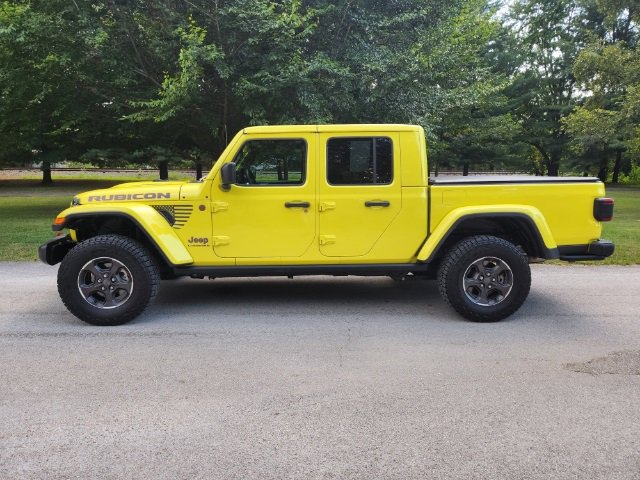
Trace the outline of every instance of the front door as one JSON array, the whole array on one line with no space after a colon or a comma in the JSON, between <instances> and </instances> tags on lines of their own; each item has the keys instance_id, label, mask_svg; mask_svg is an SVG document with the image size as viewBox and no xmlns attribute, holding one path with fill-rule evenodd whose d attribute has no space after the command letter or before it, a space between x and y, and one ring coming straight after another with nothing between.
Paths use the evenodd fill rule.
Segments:
<instances>
[{"instance_id":1,"label":"front door","mask_svg":"<svg viewBox=\"0 0 640 480\"><path fill-rule=\"evenodd\" d=\"M320 134L320 151L324 152L325 158L321 165L319 177L319 240L321 254L330 257L357 257L367 255L400 211L402 194L400 176L399 138L397 134L370 134L366 136L352 136L328 133Z\"/></svg>"},{"instance_id":2,"label":"front door","mask_svg":"<svg viewBox=\"0 0 640 480\"><path fill-rule=\"evenodd\" d=\"M237 182L227 191L221 191L215 182L212 190L213 242L215 254L220 257L261 258L300 257L315 243L316 231L316 171L309 165L315 165L316 137L314 133L296 134L294 138L284 135L270 135L264 138L251 137L240 146L233 160L237 166Z\"/></svg>"}]
</instances>

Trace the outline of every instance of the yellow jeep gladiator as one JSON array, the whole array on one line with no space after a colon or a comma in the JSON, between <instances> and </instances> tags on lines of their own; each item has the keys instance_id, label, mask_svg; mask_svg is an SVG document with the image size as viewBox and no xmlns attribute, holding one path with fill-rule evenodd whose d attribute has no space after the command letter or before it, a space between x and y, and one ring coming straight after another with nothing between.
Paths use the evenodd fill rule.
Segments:
<instances>
[{"instance_id":1,"label":"yellow jeep gladiator","mask_svg":"<svg viewBox=\"0 0 640 480\"><path fill-rule=\"evenodd\" d=\"M605 187L598 179L586 177L466 176L428 178L426 141L422 127L407 125L311 125L251 127L238 132L205 178L197 182L136 182L80 194L54 219L53 229L60 236L39 247L39 258L50 266L62 262L58 272L58 288L62 301L75 316L94 325L120 325L138 316L158 293L160 279L187 276L195 278L316 275L421 276L436 278L440 293L448 304L469 320L483 322L500 320L514 313L527 298L531 281L529 263L540 259L599 260L612 255L615 245L601 238L601 222L612 219L614 201L605 197Z\"/></svg>"}]
</instances>

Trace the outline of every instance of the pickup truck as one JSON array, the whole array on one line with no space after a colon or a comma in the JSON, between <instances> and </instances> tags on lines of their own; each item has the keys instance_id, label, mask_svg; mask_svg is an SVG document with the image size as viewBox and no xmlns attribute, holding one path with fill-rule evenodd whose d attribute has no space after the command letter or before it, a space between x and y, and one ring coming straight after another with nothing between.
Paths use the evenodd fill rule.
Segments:
<instances>
[{"instance_id":1,"label":"pickup truck","mask_svg":"<svg viewBox=\"0 0 640 480\"><path fill-rule=\"evenodd\" d=\"M138 316L157 294L161 278L187 276L195 278L320 275L350 275L403 277L410 275L435 278L443 299L466 319L481 322L498 321L514 313L528 297L531 280L529 264L543 259L578 260L601 260L613 254L614 244L601 238L601 223L613 217L613 200L606 197L603 182L591 177L465 176L429 178L425 135L422 127L409 125L308 125L247 127L233 138L205 178L196 182L135 182L80 194L55 218L52 229L59 235L39 248L39 258L50 266L61 262L58 272L58 291L63 302L73 315L93 325L120 325Z\"/></svg>"}]
</instances>

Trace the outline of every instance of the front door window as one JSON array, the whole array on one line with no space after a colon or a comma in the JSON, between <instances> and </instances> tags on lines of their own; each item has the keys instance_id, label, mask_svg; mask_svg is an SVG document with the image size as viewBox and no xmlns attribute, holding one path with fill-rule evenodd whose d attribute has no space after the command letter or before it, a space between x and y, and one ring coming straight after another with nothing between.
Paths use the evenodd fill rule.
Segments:
<instances>
[{"instance_id":1,"label":"front door window","mask_svg":"<svg viewBox=\"0 0 640 480\"><path fill-rule=\"evenodd\" d=\"M301 185L305 183L306 173L306 142L301 139L286 139L282 140L252 140L245 143L236 156L234 160L237 166L237 184L245 186L250 185L266 186L271 185Z\"/></svg>"}]
</instances>

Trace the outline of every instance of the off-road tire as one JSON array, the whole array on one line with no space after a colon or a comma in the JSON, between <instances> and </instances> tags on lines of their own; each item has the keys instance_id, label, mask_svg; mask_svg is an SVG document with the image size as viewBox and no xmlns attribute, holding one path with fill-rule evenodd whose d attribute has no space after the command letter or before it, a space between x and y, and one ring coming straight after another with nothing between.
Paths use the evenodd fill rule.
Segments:
<instances>
[{"instance_id":1,"label":"off-road tire","mask_svg":"<svg viewBox=\"0 0 640 480\"><path fill-rule=\"evenodd\" d=\"M90 324L100 326L112 326L124 324L141 314L154 298L159 290L160 274L152 255L139 242L121 235L110 234L97 236L83 241L70 250L61 262L57 279L59 294L64 304L73 315ZM100 259L113 259L112 265L117 262L123 266L122 276L131 280L130 294L119 305L107 307L94 305L89 300L94 301L94 297L85 298L80 288L82 275L87 275L85 267ZM107 282L112 279L104 278ZM102 295L98 290L97 295Z\"/></svg>"},{"instance_id":2,"label":"off-road tire","mask_svg":"<svg viewBox=\"0 0 640 480\"><path fill-rule=\"evenodd\" d=\"M487 235L480 235L463 239L456 244L445 254L438 271L438 289L444 300L466 319L476 322L494 322L504 319L518 310L528 296L531 283L531 275L528 258L521 249L508 241L498 237ZM478 269L477 265L489 265L487 273L491 265L501 266L505 275L510 278L510 286L505 282L498 285L501 290L495 289L496 285L488 284L494 279L483 280L485 271L481 277L471 275ZM482 283L477 287L468 285L475 282ZM489 290L490 285L495 290ZM486 292L491 292L487 298ZM485 293L484 300L481 296Z\"/></svg>"}]
</instances>

